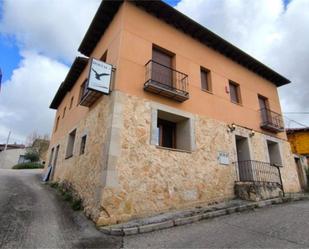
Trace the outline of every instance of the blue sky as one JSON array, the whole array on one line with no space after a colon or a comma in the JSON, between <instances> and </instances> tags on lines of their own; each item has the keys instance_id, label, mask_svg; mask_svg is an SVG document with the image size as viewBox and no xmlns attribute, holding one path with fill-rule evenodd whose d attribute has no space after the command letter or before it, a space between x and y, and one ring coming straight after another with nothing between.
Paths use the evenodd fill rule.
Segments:
<instances>
[{"instance_id":1,"label":"blue sky","mask_svg":"<svg viewBox=\"0 0 309 249\"><path fill-rule=\"evenodd\" d=\"M2 81L3 82L10 79L14 69L17 68L21 58L18 47L14 38L12 37L5 36L1 34L0 35L0 67L2 71L3 76ZM164 1L173 6L174 6L181 0L164 0ZM2 17L2 8L3 0L0 0L0 20Z\"/></svg>"}]
</instances>

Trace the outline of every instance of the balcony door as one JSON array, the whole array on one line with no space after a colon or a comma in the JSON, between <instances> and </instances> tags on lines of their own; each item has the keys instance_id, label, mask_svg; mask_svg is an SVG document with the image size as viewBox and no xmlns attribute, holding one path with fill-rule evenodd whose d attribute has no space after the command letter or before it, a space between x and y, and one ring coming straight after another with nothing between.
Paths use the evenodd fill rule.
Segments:
<instances>
[{"instance_id":1,"label":"balcony door","mask_svg":"<svg viewBox=\"0 0 309 249\"><path fill-rule=\"evenodd\" d=\"M152 81L157 84L161 87L169 89L172 89L173 85L173 73L172 69L173 59L173 55L172 55L157 48L153 48L152 53L152 58L153 62L152 69Z\"/></svg>"},{"instance_id":2,"label":"balcony door","mask_svg":"<svg viewBox=\"0 0 309 249\"><path fill-rule=\"evenodd\" d=\"M267 123L269 119L268 114L268 99L265 97L259 95L258 98L261 114L262 121L263 123Z\"/></svg>"}]
</instances>

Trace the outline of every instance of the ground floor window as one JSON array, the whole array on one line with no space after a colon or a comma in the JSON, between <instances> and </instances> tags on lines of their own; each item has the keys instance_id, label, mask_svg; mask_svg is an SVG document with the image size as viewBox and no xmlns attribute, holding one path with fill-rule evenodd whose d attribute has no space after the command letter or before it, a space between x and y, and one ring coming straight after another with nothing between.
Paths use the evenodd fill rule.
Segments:
<instances>
[{"instance_id":1,"label":"ground floor window","mask_svg":"<svg viewBox=\"0 0 309 249\"><path fill-rule=\"evenodd\" d=\"M66 154L66 158L69 158L73 156L74 145L75 141L76 133L76 129L69 134L67 147Z\"/></svg>"},{"instance_id":2,"label":"ground floor window","mask_svg":"<svg viewBox=\"0 0 309 249\"><path fill-rule=\"evenodd\" d=\"M188 115L180 115L183 113L179 111L174 112L170 110L168 111L157 109L153 110L152 131L152 144L155 144L161 147L181 150L190 151L194 150L195 143L194 134L193 119Z\"/></svg>"},{"instance_id":3,"label":"ground floor window","mask_svg":"<svg viewBox=\"0 0 309 249\"><path fill-rule=\"evenodd\" d=\"M170 148L176 148L176 123L165 120L158 118L158 123L157 121L158 127L158 136L159 146Z\"/></svg>"},{"instance_id":4,"label":"ground floor window","mask_svg":"<svg viewBox=\"0 0 309 249\"><path fill-rule=\"evenodd\" d=\"M85 149L86 143L87 135L84 135L81 139L80 151L80 155L84 154L85 153Z\"/></svg>"},{"instance_id":5,"label":"ground floor window","mask_svg":"<svg viewBox=\"0 0 309 249\"><path fill-rule=\"evenodd\" d=\"M279 144L280 143L268 140L267 139L267 144L269 157L269 161L271 165L282 166L282 162L280 150Z\"/></svg>"}]
</instances>

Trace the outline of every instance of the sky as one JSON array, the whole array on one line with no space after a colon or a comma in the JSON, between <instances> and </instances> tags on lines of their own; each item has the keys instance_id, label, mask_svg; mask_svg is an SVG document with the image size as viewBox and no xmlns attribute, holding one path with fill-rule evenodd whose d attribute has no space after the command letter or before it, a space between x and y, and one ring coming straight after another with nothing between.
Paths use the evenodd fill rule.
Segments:
<instances>
[{"instance_id":1,"label":"sky","mask_svg":"<svg viewBox=\"0 0 309 249\"><path fill-rule=\"evenodd\" d=\"M9 132L12 131L10 142L23 143L28 135L34 131L40 134L50 134L53 124L55 111L48 108L51 101L60 84L64 79L75 56L79 55L77 49L100 3L100 0L20 0L16 1L8 0L0 0L0 65L3 75L0 97L0 143L4 143ZM309 85L306 81L309 77L309 14L309 0L304 0L164 0L169 4L267 65L290 79L292 83L279 89L282 109L286 116L285 121L287 127L302 127L296 122L309 126L309 115L291 114L287 112L309 112Z\"/></svg>"}]
</instances>

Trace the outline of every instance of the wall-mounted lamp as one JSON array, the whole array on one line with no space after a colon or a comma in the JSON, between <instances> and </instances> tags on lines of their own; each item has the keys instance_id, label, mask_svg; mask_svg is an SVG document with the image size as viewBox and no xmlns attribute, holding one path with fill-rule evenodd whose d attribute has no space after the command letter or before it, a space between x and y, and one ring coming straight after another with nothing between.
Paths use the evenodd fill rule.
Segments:
<instances>
[{"instance_id":1,"label":"wall-mounted lamp","mask_svg":"<svg viewBox=\"0 0 309 249\"><path fill-rule=\"evenodd\" d=\"M255 135L255 131L253 130L252 129L249 135L251 137L253 137Z\"/></svg>"},{"instance_id":2,"label":"wall-mounted lamp","mask_svg":"<svg viewBox=\"0 0 309 249\"><path fill-rule=\"evenodd\" d=\"M234 123L227 125L228 127L228 132L232 132L236 129L236 125Z\"/></svg>"}]
</instances>

